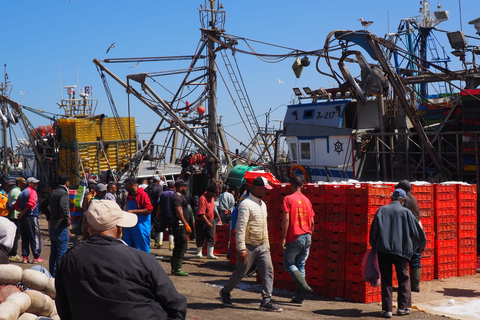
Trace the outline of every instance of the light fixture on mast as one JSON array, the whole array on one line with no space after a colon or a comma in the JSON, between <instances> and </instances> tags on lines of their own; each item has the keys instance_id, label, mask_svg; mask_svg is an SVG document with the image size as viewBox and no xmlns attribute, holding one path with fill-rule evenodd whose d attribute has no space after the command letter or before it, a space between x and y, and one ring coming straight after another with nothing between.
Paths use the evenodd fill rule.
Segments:
<instances>
[{"instance_id":1,"label":"light fixture on mast","mask_svg":"<svg viewBox=\"0 0 480 320\"><path fill-rule=\"evenodd\" d=\"M468 22L470 24L472 24L477 31L477 34L480 35L480 17L478 18L477 18Z\"/></svg>"}]
</instances>

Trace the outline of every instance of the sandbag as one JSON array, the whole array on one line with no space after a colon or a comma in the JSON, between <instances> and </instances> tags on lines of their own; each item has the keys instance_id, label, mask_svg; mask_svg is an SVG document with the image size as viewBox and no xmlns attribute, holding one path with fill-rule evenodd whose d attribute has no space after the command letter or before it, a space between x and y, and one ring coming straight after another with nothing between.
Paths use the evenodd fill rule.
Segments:
<instances>
[{"instance_id":1,"label":"sandbag","mask_svg":"<svg viewBox=\"0 0 480 320\"><path fill-rule=\"evenodd\" d=\"M17 292L19 293L14 293L7 298L6 301L12 301L18 304L20 308L20 313L24 313L30 306L31 302L31 299L29 295L23 292Z\"/></svg>"},{"instance_id":2,"label":"sandbag","mask_svg":"<svg viewBox=\"0 0 480 320\"><path fill-rule=\"evenodd\" d=\"M23 273L23 269L20 267L16 265L10 264L3 264L1 265L0 266L0 285L11 285L19 283L22 279Z\"/></svg>"},{"instance_id":3,"label":"sandbag","mask_svg":"<svg viewBox=\"0 0 480 320\"><path fill-rule=\"evenodd\" d=\"M30 269L27 269L23 271L23 276L21 281L23 285L31 289L41 291L45 290L49 282L49 280L48 276L43 273L39 271Z\"/></svg>"},{"instance_id":4,"label":"sandbag","mask_svg":"<svg viewBox=\"0 0 480 320\"><path fill-rule=\"evenodd\" d=\"M27 312L32 313L37 315L44 310L45 307L47 303L47 296L41 292L34 290L28 290L24 292L26 293L30 296L31 300L31 304L29 308L28 307Z\"/></svg>"},{"instance_id":5,"label":"sandbag","mask_svg":"<svg viewBox=\"0 0 480 320\"><path fill-rule=\"evenodd\" d=\"M4 303L0 304L0 320L17 320L20 314L20 308L15 302L11 301L5 301Z\"/></svg>"}]
</instances>

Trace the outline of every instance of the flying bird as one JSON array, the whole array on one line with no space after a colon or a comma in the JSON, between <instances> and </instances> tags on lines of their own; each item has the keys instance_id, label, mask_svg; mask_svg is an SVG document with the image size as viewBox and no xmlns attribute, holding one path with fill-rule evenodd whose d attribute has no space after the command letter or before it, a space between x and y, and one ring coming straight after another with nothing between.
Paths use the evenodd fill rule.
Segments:
<instances>
[{"instance_id":1,"label":"flying bird","mask_svg":"<svg viewBox=\"0 0 480 320\"><path fill-rule=\"evenodd\" d=\"M137 62L137 64L133 66L128 67L130 68L137 68L140 62L141 61Z\"/></svg>"},{"instance_id":2,"label":"flying bird","mask_svg":"<svg viewBox=\"0 0 480 320\"><path fill-rule=\"evenodd\" d=\"M279 84L284 84L286 83L278 78L277 79Z\"/></svg>"},{"instance_id":3,"label":"flying bird","mask_svg":"<svg viewBox=\"0 0 480 320\"><path fill-rule=\"evenodd\" d=\"M106 51L106 53L107 55L109 51L115 47L115 43L117 42L113 42Z\"/></svg>"},{"instance_id":4,"label":"flying bird","mask_svg":"<svg viewBox=\"0 0 480 320\"><path fill-rule=\"evenodd\" d=\"M362 19L364 18L360 18L359 21L361 21L361 24L364 28L364 30L374 22L372 21L367 21Z\"/></svg>"}]
</instances>

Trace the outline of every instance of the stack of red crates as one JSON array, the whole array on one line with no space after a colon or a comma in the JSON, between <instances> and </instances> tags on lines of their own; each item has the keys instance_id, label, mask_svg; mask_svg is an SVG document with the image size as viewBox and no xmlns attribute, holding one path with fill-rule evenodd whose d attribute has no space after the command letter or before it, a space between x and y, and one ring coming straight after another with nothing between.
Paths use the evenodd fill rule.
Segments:
<instances>
[{"instance_id":1,"label":"stack of red crates","mask_svg":"<svg viewBox=\"0 0 480 320\"><path fill-rule=\"evenodd\" d=\"M378 184L357 184L348 186L347 209L346 261L345 282L345 300L355 302L360 302L364 303L377 302L381 300L381 288L372 286L364 281L361 270L363 257L367 250L371 249L369 242L369 233L372 221L379 207L391 203L390 197L392 190L391 186Z\"/></svg>"},{"instance_id":2,"label":"stack of red crates","mask_svg":"<svg viewBox=\"0 0 480 320\"><path fill-rule=\"evenodd\" d=\"M229 224L223 224L221 225L217 225L216 228L215 237L215 241L214 254L227 254L228 248L228 243L229 239L228 235L229 229ZM206 240L203 245L202 250L203 254L207 254L207 245Z\"/></svg>"},{"instance_id":3,"label":"stack of red crates","mask_svg":"<svg viewBox=\"0 0 480 320\"><path fill-rule=\"evenodd\" d=\"M346 202L348 186L345 184L339 184L335 185L326 185L326 189L325 220L323 233L324 237L323 246L325 248L324 263L324 278L323 295L330 298L343 298L344 294L345 280L346 238L347 202Z\"/></svg>"},{"instance_id":4,"label":"stack of red crates","mask_svg":"<svg viewBox=\"0 0 480 320\"><path fill-rule=\"evenodd\" d=\"M477 240L476 236L477 230L477 189L476 185L469 185L457 184L458 200L458 264L458 276L471 275L476 275L477 257Z\"/></svg>"},{"instance_id":5,"label":"stack of red crates","mask_svg":"<svg viewBox=\"0 0 480 320\"><path fill-rule=\"evenodd\" d=\"M283 250L280 249L281 231L282 227L281 226L283 218L282 212L283 210L283 201L284 197L291 193L290 186L289 184L277 184L273 189L268 191L267 195L262 199L266 202L268 213L268 218L267 220L270 244L272 262L274 269L274 287L285 289L287 286L284 282L289 280L289 277L284 269L283 262Z\"/></svg>"},{"instance_id":6,"label":"stack of red crates","mask_svg":"<svg viewBox=\"0 0 480 320\"><path fill-rule=\"evenodd\" d=\"M412 193L417 200L421 213L421 223L426 236L427 241L425 250L422 254L421 265L422 265L421 274L421 281L430 281L434 279L435 251L435 229L434 206L434 185L425 183L420 183L418 184L412 183Z\"/></svg>"},{"instance_id":7,"label":"stack of red crates","mask_svg":"<svg viewBox=\"0 0 480 320\"><path fill-rule=\"evenodd\" d=\"M304 184L302 192L309 199L312 204L313 209L315 213L312 237L312 244L309 252L309 256L306 263L306 280L307 282L313 290L313 294L319 295L323 294L322 290L324 282L324 272L325 250L323 245L324 237L325 213L326 189L326 185L312 184Z\"/></svg>"},{"instance_id":8,"label":"stack of red crates","mask_svg":"<svg viewBox=\"0 0 480 320\"><path fill-rule=\"evenodd\" d=\"M458 226L457 222L458 218L457 211L457 186L454 184L435 184L435 234L436 238L435 245L435 266L434 275L436 279L443 279L457 276L458 272L458 251L457 230Z\"/></svg>"}]
</instances>

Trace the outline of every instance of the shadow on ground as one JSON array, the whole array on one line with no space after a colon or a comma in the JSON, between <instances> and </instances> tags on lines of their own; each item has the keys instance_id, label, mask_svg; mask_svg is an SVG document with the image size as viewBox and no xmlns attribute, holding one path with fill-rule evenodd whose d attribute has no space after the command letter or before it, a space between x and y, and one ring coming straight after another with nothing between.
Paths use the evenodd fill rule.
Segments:
<instances>
[{"instance_id":1,"label":"shadow on ground","mask_svg":"<svg viewBox=\"0 0 480 320\"><path fill-rule=\"evenodd\" d=\"M446 296L457 297L478 297L480 296L480 292L476 291L477 290L466 289L448 288L444 288L443 291L437 291L435 292L442 293Z\"/></svg>"},{"instance_id":2,"label":"shadow on ground","mask_svg":"<svg viewBox=\"0 0 480 320\"><path fill-rule=\"evenodd\" d=\"M356 309L343 309L339 310L329 309L322 309L320 310L316 310L312 312L315 314L329 316L334 316L342 318L345 317L356 317L360 318L365 317L377 317L381 315L381 311L375 312L363 312L362 310Z\"/></svg>"}]
</instances>

